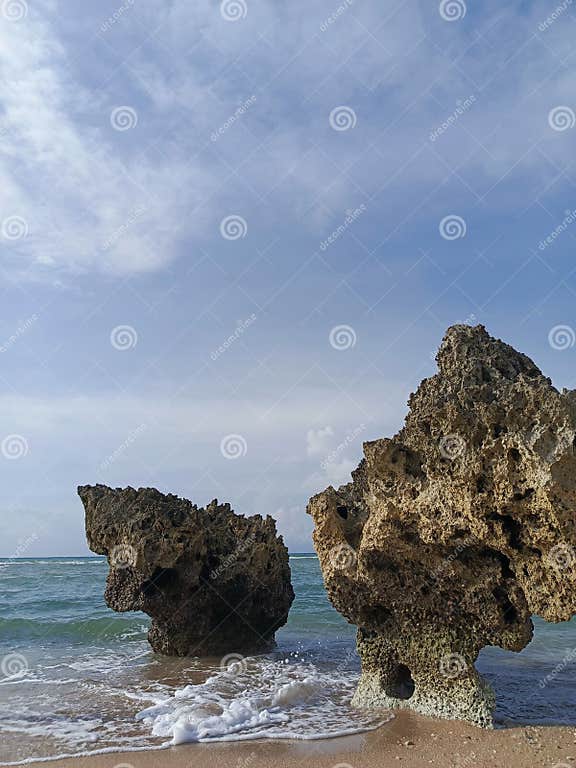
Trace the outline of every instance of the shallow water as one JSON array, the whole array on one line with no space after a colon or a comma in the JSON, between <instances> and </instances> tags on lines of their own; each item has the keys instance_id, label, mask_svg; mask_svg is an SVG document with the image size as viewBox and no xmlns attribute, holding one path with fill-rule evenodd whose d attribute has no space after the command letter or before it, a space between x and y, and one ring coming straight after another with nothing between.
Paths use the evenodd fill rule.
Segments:
<instances>
[{"instance_id":1,"label":"shallow water","mask_svg":"<svg viewBox=\"0 0 576 768\"><path fill-rule=\"evenodd\" d=\"M0 763L112 749L135 749L185 741L260 738L317 738L366 730L386 722L386 714L351 709L348 704L360 670L354 647L354 630L328 605L316 557L293 555L291 561L296 598L288 625L277 634L278 646L274 653L243 659L167 659L152 654L146 641L148 618L140 614L114 614L106 606L102 598L107 569L104 558L39 559L0 562ZM536 619L535 640L519 655L486 648L479 661L479 669L496 688L499 701L498 717L501 723L576 723L576 622L550 626Z\"/></svg>"}]
</instances>

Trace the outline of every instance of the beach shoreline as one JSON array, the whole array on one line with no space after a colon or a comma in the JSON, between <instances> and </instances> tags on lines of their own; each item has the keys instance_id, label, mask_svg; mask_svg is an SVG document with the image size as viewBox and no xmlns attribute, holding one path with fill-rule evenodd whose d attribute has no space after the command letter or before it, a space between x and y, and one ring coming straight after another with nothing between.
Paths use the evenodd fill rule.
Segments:
<instances>
[{"instance_id":1,"label":"beach shoreline","mask_svg":"<svg viewBox=\"0 0 576 768\"><path fill-rule=\"evenodd\" d=\"M404 768L419 768L427 765L460 768L545 768L567 768L576 765L576 728L571 726L522 726L493 730L484 730L458 722L428 719L409 712L398 712L394 719L377 730L361 734L316 741L269 741L263 740L189 744L158 751L120 752L28 763L31 767L50 766L54 768L156 768L160 765L164 768L262 768L296 768L303 765L313 768L379 768L390 765L400 765Z\"/></svg>"}]
</instances>

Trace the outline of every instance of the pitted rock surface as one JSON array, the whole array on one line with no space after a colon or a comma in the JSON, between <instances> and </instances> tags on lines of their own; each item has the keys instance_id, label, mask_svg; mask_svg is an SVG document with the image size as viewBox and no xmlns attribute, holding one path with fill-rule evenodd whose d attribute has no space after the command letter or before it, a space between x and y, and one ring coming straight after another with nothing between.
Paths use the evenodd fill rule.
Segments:
<instances>
[{"instance_id":1,"label":"pitted rock surface","mask_svg":"<svg viewBox=\"0 0 576 768\"><path fill-rule=\"evenodd\" d=\"M405 426L396 436L365 443L363 459L348 485L329 489L311 499L308 509L315 523L314 539L329 596L336 609L358 628L358 645L363 673L354 700L358 705L410 708L425 714L464 720L486 727L493 726L494 694L473 666L480 650L489 644L519 652L532 639L532 614L553 622L569 620L576 611L576 392L557 391L531 360L508 345L489 336L484 327L454 326L448 330L437 355L439 373L423 382L410 400Z\"/></svg>"},{"instance_id":2,"label":"pitted rock surface","mask_svg":"<svg viewBox=\"0 0 576 768\"><path fill-rule=\"evenodd\" d=\"M165 495L152 488L112 489L102 485L79 487L78 492L85 507L87 540L92 551L108 557L110 567L105 594L106 603L115 611L143 611L152 618L148 641L156 652L168 655L216 655L265 649L273 644L275 631L285 624L294 597L287 550L271 516L246 518L235 514L228 504L219 505L215 500L204 509L174 495Z\"/></svg>"}]
</instances>

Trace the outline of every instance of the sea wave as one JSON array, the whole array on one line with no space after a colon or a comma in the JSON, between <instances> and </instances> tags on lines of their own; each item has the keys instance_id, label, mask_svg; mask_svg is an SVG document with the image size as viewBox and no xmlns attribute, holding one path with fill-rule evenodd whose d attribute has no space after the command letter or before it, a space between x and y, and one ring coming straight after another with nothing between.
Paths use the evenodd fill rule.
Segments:
<instances>
[{"instance_id":1,"label":"sea wave","mask_svg":"<svg viewBox=\"0 0 576 768\"><path fill-rule=\"evenodd\" d=\"M4 558L0 560L0 571L6 567L23 566L44 566L48 565L81 566L105 564L107 562L106 558L88 558L80 560L68 559L18 559Z\"/></svg>"},{"instance_id":2,"label":"sea wave","mask_svg":"<svg viewBox=\"0 0 576 768\"><path fill-rule=\"evenodd\" d=\"M144 635L148 629L147 620L141 617L133 618L124 618L116 616L80 620L37 620L22 618L0 619L0 641L44 640L48 641L61 640L84 642L98 641L113 639L135 639Z\"/></svg>"}]
</instances>

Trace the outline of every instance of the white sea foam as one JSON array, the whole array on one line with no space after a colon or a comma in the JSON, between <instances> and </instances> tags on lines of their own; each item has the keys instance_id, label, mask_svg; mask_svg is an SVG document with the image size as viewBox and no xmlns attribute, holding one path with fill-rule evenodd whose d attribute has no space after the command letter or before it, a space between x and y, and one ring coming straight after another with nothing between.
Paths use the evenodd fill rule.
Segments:
<instances>
[{"instance_id":1,"label":"white sea foam","mask_svg":"<svg viewBox=\"0 0 576 768\"><path fill-rule=\"evenodd\" d=\"M292 663L255 658L247 660L246 670L232 676L226 672L219 672L209 677L203 684L186 686L159 703L140 712L136 717L151 728L152 735L170 739L166 744L174 745L191 742L245 740L250 739L312 739L327 738L370 730L387 721L390 715L349 709L349 701L356 682L355 675L342 672L322 673L312 664Z\"/></svg>"},{"instance_id":2,"label":"white sea foam","mask_svg":"<svg viewBox=\"0 0 576 768\"><path fill-rule=\"evenodd\" d=\"M0 559L0 568L16 566L54 566L58 565L71 566L81 566L94 565L107 562L106 559L92 558L87 558L84 560L39 560L12 559L9 558L5 559Z\"/></svg>"}]
</instances>

